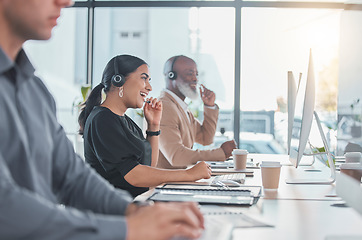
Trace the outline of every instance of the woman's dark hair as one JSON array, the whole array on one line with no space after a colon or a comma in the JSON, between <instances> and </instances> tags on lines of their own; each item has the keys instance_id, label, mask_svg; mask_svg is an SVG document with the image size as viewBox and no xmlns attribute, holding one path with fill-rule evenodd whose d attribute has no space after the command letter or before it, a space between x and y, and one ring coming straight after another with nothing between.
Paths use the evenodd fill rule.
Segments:
<instances>
[{"instance_id":1,"label":"woman's dark hair","mask_svg":"<svg viewBox=\"0 0 362 240\"><path fill-rule=\"evenodd\" d=\"M104 92L106 93L110 91L112 84L111 80L113 76L117 73L118 74L122 74L126 79L129 74L133 72L142 65L147 64L145 61L137 57L129 55L119 55L112 58L107 64L103 72L102 79L101 83L96 86L91 92L89 96L86 101L82 105L81 113L78 118L78 122L80 126L79 134L83 135L84 128L86 121L94 106L100 106L102 99L102 90L104 87ZM117 64L117 69L116 69L115 64Z\"/></svg>"}]
</instances>

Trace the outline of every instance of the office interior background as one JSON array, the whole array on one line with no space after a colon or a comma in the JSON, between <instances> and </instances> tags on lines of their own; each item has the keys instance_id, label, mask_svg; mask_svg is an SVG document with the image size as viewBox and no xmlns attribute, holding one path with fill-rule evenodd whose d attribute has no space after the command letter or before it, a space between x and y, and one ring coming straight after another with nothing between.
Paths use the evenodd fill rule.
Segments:
<instances>
[{"instance_id":1,"label":"office interior background","mask_svg":"<svg viewBox=\"0 0 362 240\"><path fill-rule=\"evenodd\" d=\"M216 93L216 102L220 108L220 115L214 144L207 146L194 146L200 148L210 148L218 146L227 139L234 138L241 147L252 153L267 153L282 154L287 153L287 71L293 71L295 80L307 76L309 52L312 49L316 81L316 109L320 116L332 150L337 154L342 155L348 141L361 144L362 110L362 62L362 1L325 1L321 2L301 1L296 2L276 1L90 1L75 1L75 5L64 10L51 39L47 41L30 41L25 44L25 48L37 70L37 75L41 77L56 99L58 118L78 152L82 153L82 138L77 134L78 124L79 103L83 101L80 87L95 86L100 82L103 70L106 64L113 56L121 54L131 54L143 59L150 65L152 91L150 95L156 98L165 86L165 80L163 74L163 65L169 57L182 54L192 58L198 63L199 81ZM142 128L144 124L140 108L127 112ZM195 115L202 120L202 103L188 101L189 105ZM314 147L321 147L322 143L318 131L312 128L310 141Z\"/></svg>"}]
</instances>

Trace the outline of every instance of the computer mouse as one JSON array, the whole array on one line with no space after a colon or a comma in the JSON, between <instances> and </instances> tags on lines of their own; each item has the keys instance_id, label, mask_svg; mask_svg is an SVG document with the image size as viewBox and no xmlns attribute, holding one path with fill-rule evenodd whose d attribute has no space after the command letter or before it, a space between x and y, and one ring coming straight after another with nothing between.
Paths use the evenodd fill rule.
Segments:
<instances>
[{"instance_id":1,"label":"computer mouse","mask_svg":"<svg viewBox=\"0 0 362 240\"><path fill-rule=\"evenodd\" d=\"M231 180L221 180L219 181L228 187L239 187L241 186L238 182Z\"/></svg>"}]
</instances>

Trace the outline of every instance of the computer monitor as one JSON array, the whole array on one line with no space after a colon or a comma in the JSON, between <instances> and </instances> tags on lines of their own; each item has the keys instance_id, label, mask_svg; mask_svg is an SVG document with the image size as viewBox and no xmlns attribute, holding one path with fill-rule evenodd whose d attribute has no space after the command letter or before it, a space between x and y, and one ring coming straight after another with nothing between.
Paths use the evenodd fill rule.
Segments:
<instances>
[{"instance_id":1,"label":"computer monitor","mask_svg":"<svg viewBox=\"0 0 362 240\"><path fill-rule=\"evenodd\" d=\"M287 142L288 156L290 153L289 154L291 139L292 131L294 116L295 104L297 92L300 82L302 74L302 73L299 74L298 87L296 84L293 73L292 71L288 71L288 90L287 97L288 117L288 137Z\"/></svg>"},{"instance_id":2,"label":"computer monitor","mask_svg":"<svg viewBox=\"0 0 362 240\"><path fill-rule=\"evenodd\" d=\"M292 71L288 71L288 103L287 101L288 109L288 133L287 146L288 156L290 153L290 147L292 135L294 117L295 105L296 97L299 86L301 81L302 73L299 73L298 85L297 83L296 85ZM309 166L313 165L315 161L314 157L310 158L303 159L303 162L298 164L300 166Z\"/></svg>"},{"instance_id":3,"label":"computer monitor","mask_svg":"<svg viewBox=\"0 0 362 240\"><path fill-rule=\"evenodd\" d=\"M295 104L294 115L293 121L289 154L289 161L297 168L303 156L312 126L313 116L314 115L324 146L327 156L331 171L331 177L327 179L291 179L286 181L287 183L294 184L304 184L308 183L313 184L326 184L333 183L335 179L335 168L329 148L318 115L314 110L315 102L315 80L312 53L310 50L307 78L301 79L297 93Z\"/></svg>"},{"instance_id":4,"label":"computer monitor","mask_svg":"<svg viewBox=\"0 0 362 240\"><path fill-rule=\"evenodd\" d=\"M301 79L297 93L295 101L295 105L294 110L292 127L291 134L291 139L289 153L289 158L291 163L296 167L298 167L304 152L309 136L312 124L313 119L313 115L315 103L315 84L313 64L311 53L310 52L309 60L307 77Z\"/></svg>"}]
</instances>

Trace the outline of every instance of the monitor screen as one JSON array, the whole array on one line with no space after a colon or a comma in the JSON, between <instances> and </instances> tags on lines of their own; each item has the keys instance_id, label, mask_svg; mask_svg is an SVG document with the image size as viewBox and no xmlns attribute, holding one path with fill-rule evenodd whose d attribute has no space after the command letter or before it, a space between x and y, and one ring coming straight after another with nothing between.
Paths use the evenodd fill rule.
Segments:
<instances>
[{"instance_id":1,"label":"monitor screen","mask_svg":"<svg viewBox=\"0 0 362 240\"><path fill-rule=\"evenodd\" d=\"M295 82L293 74L291 71L288 71L288 103L287 101L288 109L288 137L287 141L288 153L289 155L291 139L292 130L294 115L295 100L297 91Z\"/></svg>"},{"instance_id":2,"label":"monitor screen","mask_svg":"<svg viewBox=\"0 0 362 240\"><path fill-rule=\"evenodd\" d=\"M297 168L300 162L303 155L308 139L311 128L313 117L315 101L315 84L313 64L312 55L310 51L307 77L300 80L295 102L293 123L291 132L291 136L289 154L289 158L291 163Z\"/></svg>"}]
</instances>

